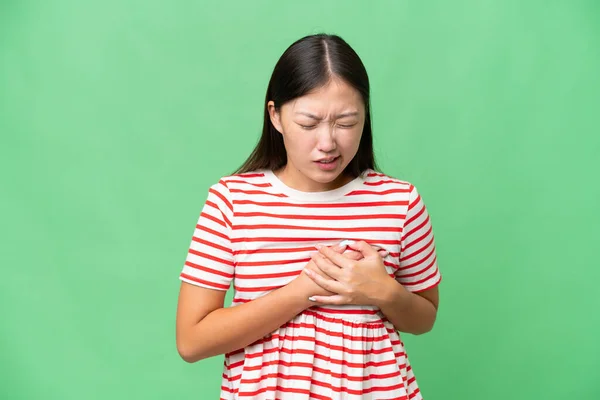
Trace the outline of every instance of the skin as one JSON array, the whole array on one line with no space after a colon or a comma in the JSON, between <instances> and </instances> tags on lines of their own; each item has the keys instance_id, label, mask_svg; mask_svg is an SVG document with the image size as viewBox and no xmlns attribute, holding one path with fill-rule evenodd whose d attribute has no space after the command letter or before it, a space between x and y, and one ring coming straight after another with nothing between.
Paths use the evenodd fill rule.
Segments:
<instances>
[{"instance_id":1,"label":"skin","mask_svg":"<svg viewBox=\"0 0 600 400\"><path fill-rule=\"evenodd\" d=\"M365 107L360 93L342 80L333 78L327 85L284 105L277 111L272 101L268 103L268 110L274 127L282 134L288 157L288 164L275 174L287 185L297 190L312 191L323 191L338 188L353 178L342 175L343 171L357 153L365 121ZM315 263L304 270L319 286L338 295L327 297L314 297L314 301L323 304L371 304L379 307L390 321L400 330L417 334L431 330L435 321L439 300L438 287L415 294L408 291L394 279L387 275L381 257L368 258L350 267L342 257L331 258L332 252L321 251L321 257L314 258ZM340 156L337 168L331 171L322 171L313 161L333 156ZM352 257L365 258L365 243L360 243L358 251ZM378 254L371 249L368 254Z\"/></svg>"},{"instance_id":2,"label":"skin","mask_svg":"<svg viewBox=\"0 0 600 400\"><path fill-rule=\"evenodd\" d=\"M278 111L273 101L267 102L272 124L282 135L288 158L286 166L274 173L287 185L297 190L310 192L331 190L342 186L353 178L341 174L357 153L365 121L365 108L359 92L344 82L334 78L327 85L304 96L284 104ZM329 171L322 171L314 161L331 157L339 157L336 169Z\"/></svg>"},{"instance_id":3,"label":"skin","mask_svg":"<svg viewBox=\"0 0 600 400\"><path fill-rule=\"evenodd\" d=\"M307 265L304 271L310 278L322 288L334 294L326 296L312 296L311 301L320 304L328 304L341 305L345 304L370 305L377 306L397 330L414 334L421 334L431 331L435 322L439 301L439 293L437 287L416 293L408 291L397 281L387 274L381 255L371 246L362 240L349 246L359 254L350 259L333 251L325 246L320 247L319 252L311 257L315 264Z\"/></svg>"},{"instance_id":4,"label":"skin","mask_svg":"<svg viewBox=\"0 0 600 400\"><path fill-rule=\"evenodd\" d=\"M234 307L224 308L225 292L201 287L182 282L178 300L176 322L176 343L179 354L187 363L240 349L262 338L315 304L366 304L378 306L399 331L420 334L432 329L436 316L439 299L437 287L418 293L411 293L386 274L381 255L366 242L351 244L349 250L344 246L322 247L305 266L304 271L287 285L250 302ZM359 92L341 80L333 78L328 84L277 109L271 100L267 106L274 127L282 134L288 157L287 165L275 173L285 184L293 189L310 192L332 190L350 181L352 177L344 176L342 172L357 152L365 120L365 107ZM322 171L314 161L338 156L336 168L331 171Z\"/></svg>"}]
</instances>

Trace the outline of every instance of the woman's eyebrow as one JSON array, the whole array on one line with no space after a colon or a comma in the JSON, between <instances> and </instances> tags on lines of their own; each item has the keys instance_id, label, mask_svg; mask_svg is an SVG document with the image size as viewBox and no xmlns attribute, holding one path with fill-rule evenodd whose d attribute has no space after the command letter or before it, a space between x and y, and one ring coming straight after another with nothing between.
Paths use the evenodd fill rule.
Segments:
<instances>
[{"instance_id":1,"label":"woman's eyebrow","mask_svg":"<svg viewBox=\"0 0 600 400\"><path fill-rule=\"evenodd\" d=\"M360 114L357 112L346 112L348 113L343 113L336 116L336 118L342 118L352 116L356 116ZM295 114L299 114L307 116L310 118L318 120L322 119L321 118L313 114L306 112L295 112Z\"/></svg>"}]
</instances>

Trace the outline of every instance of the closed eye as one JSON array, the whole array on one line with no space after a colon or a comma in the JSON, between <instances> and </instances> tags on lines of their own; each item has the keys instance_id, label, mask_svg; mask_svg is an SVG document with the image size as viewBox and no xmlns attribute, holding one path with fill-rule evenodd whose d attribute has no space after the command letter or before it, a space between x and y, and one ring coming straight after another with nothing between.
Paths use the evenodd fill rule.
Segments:
<instances>
[{"instance_id":1,"label":"closed eye","mask_svg":"<svg viewBox=\"0 0 600 400\"><path fill-rule=\"evenodd\" d=\"M306 125L298 124L302 129L309 130L315 129L318 126L316 125ZM352 128L357 125L355 124L345 125L339 124L336 126L343 129L348 129Z\"/></svg>"}]
</instances>

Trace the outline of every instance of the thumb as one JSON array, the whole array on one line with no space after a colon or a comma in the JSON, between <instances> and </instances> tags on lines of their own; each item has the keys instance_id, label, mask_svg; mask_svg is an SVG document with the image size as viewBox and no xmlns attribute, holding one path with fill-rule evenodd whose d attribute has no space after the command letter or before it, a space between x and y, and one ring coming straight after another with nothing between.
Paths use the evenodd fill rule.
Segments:
<instances>
[{"instance_id":1,"label":"thumb","mask_svg":"<svg viewBox=\"0 0 600 400\"><path fill-rule=\"evenodd\" d=\"M379 257L379 253L378 253L377 249L376 249L364 241L359 241L349 245L350 248L354 250L359 251L365 258L370 257Z\"/></svg>"},{"instance_id":2,"label":"thumb","mask_svg":"<svg viewBox=\"0 0 600 400\"><path fill-rule=\"evenodd\" d=\"M342 253L347 249L347 245L342 243L336 245L331 247L332 250L336 252L341 254Z\"/></svg>"},{"instance_id":3,"label":"thumb","mask_svg":"<svg viewBox=\"0 0 600 400\"><path fill-rule=\"evenodd\" d=\"M361 252L350 250L343 253L344 257L345 257L352 260L358 261L364 258Z\"/></svg>"}]
</instances>

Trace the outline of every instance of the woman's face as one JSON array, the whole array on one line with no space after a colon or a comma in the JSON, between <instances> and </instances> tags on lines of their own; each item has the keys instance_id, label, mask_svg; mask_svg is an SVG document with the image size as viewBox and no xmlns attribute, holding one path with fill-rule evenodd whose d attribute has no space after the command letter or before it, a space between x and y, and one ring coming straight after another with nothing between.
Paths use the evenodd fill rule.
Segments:
<instances>
[{"instance_id":1,"label":"woman's face","mask_svg":"<svg viewBox=\"0 0 600 400\"><path fill-rule=\"evenodd\" d=\"M321 191L334 189L346 183L350 178L341 174L357 153L365 121L365 106L359 92L340 79L332 79L326 86L284 104L278 113L272 101L267 104L273 126L282 134L287 154L287 164L278 174L280 179L287 185L297 190L308 191Z\"/></svg>"}]
</instances>

